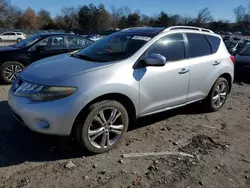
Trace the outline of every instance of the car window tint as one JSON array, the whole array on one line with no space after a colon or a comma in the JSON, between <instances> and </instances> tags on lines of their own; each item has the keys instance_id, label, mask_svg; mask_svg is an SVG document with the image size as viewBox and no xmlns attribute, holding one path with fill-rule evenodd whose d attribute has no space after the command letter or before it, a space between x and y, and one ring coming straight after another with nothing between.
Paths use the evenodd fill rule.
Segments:
<instances>
[{"instance_id":1,"label":"car window tint","mask_svg":"<svg viewBox=\"0 0 250 188\"><path fill-rule=\"evenodd\" d=\"M91 44L90 42L82 38L78 37L68 36L67 39L67 44L68 44L67 48L71 49L84 48Z\"/></svg>"},{"instance_id":2,"label":"car window tint","mask_svg":"<svg viewBox=\"0 0 250 188\"><path fill-rule=\"evenodd\" d=\"M7 36L9 35L9 33L5 33L2 35Z\"/></svg>"},{"instance_id":3,"label":"car window tint","mask_svg":"<svg viewBox=\"0 0 250 188\"><path fill-rule=\"evenodd\" d=\"M168 61L174 61L181 60L185 58L185 45L184 40L182 34L173 34L164 37L159 40L149 49L148 54L155 53L157 53L162 55L167 58L165 59Z\"/></svg>"},{"instance_id":4,"label":"car window tint","mask_svg":"<svg viewBox=\"0 0 250 188\"><path fill-rule=\"evenodd\" d=\"M64 47L64 38L60 36L52 36L54 37L49 37L44 39L37 44L36 46L45 46L43 47L47 50L54 49L63 49Z\"/></svg>"},{"instance_id":5,"label":"car window tint","mask_svg":"<svg viewBox=\"0 0 250 188\"><path fill-rule=\"evenodd\" d=\"M210 45L208 41L204 35L202 34L187 33L186 35L188 40L188 44L189 56L191 58L199 57L209 55L211 54L211 50Z\"/></svg>"},{"instance_id":6,"label":"car window tint","mask_svg":"<svg viewBox=\"0 0 250 188\"><path fill-rule=\"evenodd\" d=\"M17 35L22 35L22 33L17 33Z\"/></svg>"},{"instance_id":7,"label":"car window tint","mask_svg":"<svg viewBox=\"0 0 250 188\"><path fill-rule=\"evenodd\" d=\"M206 35L207 38L211 46L212 52L212 53L216 53L220 45L221 41L221 39L217 37L209 35Z\"/></svg>"},{"instance_id":8,"label":"car window tint","mask_svg":"<svg viewBox=\"0 0 250 188\"><path fill-rule=\"evenodd\" d=\"M13 36L17 34L14 33L9 33L9 35Z\"/></svg>"}]
</instances>

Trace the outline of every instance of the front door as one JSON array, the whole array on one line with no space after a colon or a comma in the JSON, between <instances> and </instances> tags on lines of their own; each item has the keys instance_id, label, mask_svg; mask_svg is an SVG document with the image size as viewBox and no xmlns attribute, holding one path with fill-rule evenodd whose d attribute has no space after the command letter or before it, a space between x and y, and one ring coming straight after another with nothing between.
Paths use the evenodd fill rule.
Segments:
<instances>
[{"instance_id":1,"label":"front door","mask_svg":"<svg viewBox=\"0 0 250 188\"><path fill-rule=\"evenodd\" d=\"M185 46L186 44L183 38L183 34L171 34L166 36L165 36L159 40L150 47L145 54L157 53L165 56L167 61L164 67L149 67L149 66L138 69L140 76L140 115L143 115L152 113L176 106L185 104L187 100L188 87L189 83L189 77L190 73L188 60L186 60Z\"/></svg>"},{"instance_id":2,"label":"front door","mask_svg":"<svg viewBox=\"0 0 250 188\"><path fill-rule=\"evenodd\" d=\"M31 62L37 61L37 60L52 56L64 53L66 53L65 40L66 39L62 36L54 36L43 39L39 42L29 51L29 55L31 59Z\"/></svg>"},{"instance_id":3,"label":"front door","mask_svg":"<svg viewBox=\"0 0 250 188\"><path fill-rule=\"evenodd\" d=\"M12 41L16 41L17 40L17 36L16 33L10 32L9 35L9 40Z\"/></svg>"}]
</instances>

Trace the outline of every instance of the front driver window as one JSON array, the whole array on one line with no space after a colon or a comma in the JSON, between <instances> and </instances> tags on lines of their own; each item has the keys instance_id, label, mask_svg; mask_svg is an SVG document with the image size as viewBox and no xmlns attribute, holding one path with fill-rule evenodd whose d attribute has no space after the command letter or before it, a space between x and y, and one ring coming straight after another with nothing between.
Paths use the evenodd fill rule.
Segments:
<instances>
[{"instance_id":1,"label":"front driver window","mask_svg":"<svg viewBox=\"0 0 250 188\"><path fill-rule=\"evenodd\" d=\"M160 39L149 48L148 53L148 54L155 53L160 54L166 58L167 62L177 61L180 60L185 59L185 45L184 41L183 36L182 34L170 34L172 35L168 35Z\"/></svg>"}]
</instances>

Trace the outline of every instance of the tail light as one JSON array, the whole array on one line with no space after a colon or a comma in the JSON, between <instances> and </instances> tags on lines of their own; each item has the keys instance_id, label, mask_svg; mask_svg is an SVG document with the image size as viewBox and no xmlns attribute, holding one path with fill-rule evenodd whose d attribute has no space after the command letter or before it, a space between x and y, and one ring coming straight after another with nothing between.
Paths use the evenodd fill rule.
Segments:
<instances>
[{"instance_id":1,"label":"tail light","mask_svg":"<svg viewBox=\"0 0 250 188\"><path fill-rule=\"evenodd\" d=\"M230 58L233 63L235 63L235 57L231 55Z\"/></svg>"}]
</instances>

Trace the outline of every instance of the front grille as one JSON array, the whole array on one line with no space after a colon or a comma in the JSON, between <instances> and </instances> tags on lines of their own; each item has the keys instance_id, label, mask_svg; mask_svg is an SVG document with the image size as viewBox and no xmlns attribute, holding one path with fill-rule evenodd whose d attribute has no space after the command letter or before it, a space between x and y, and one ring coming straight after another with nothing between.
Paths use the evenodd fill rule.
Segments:
<instances>
[{"instance_id":1,"label":"front grille","mask_svg":"<svg viewBox=\"0 0 250 188\"><path fill-rule=\"evenodd\" d=\"M22 123L25 124L22 118L17 114L13 111L12 112L13 114L16 119Z\"/></svg>"}]
</instances>

